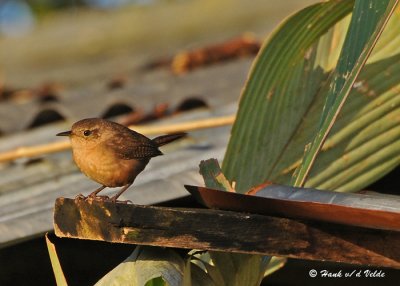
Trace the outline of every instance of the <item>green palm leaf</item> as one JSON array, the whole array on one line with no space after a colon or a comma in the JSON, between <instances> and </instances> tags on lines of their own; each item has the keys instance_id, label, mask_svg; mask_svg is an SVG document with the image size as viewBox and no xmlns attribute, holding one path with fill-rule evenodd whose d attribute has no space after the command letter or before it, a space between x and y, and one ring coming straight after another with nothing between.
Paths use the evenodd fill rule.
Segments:
<instances>
[{"instance_id":1,"label":"green palm leaf","mask_svg":"<svg viewBox=\"0 0 400 286\"><path fill-rule=\"evenodd\" d=\"M341 53L338 64L331 77L332 79L328 82L329 88L326 99L321 118L321 124L318 132L310 147L307 151L301 164L295 175L294 186L303 186L318 154L347 98L355 81L383 30L398 1L396 0L371 0L363 1L356 1L351 22L349 28Z\"/></svg>"},{"instance_id":2,"label":"green palm leaf","mask_svg":"<svg viewBox=\"0 0 400 286\"><path fill-rule=\"evenodd\" d=\"M349 21L345 16L354 8L354 19L359 19L359 14L367 13L370 7L361 1L355 5L353 1L331 1L314 5L299 12L284 22L263 47L255 62L241 98L239 109L223 164L224 175L231 181L236 181L236 191L243 192L256 185L268 180L283 184L290 184L293 171L300 165L305 145L313 140L318 129L324 103L327 103L324 113L325 119L332 99L330 88L337 77L335 68ZM331 135L312 169L307 186L343 191L353 191L365 186L394 168L399 162L398 124L399 110L396 95L398 77L396 73L399 49L397 34L392 32L398 28L399 18L396 13L383 35L374 52L369 63L359 77L354 88L347 82L350 87L350 96L332 131ZM365 29L363 44L357 43L357 48L362 51L364 46L371 44L372 38L380 35L376 31L382 28L396 2L381 1L379 5L387 5L380 10L379 16L365 18L369 21L373 18L376 23L375 27L362 24L356 29L358 22L353 20L348 35L354 41L360 41L359 29ZM365 59L353 61L353 65L345 63L349 56L342 52L338 65L343 64L349 69L357 64L359 69ZM374 159L370 155L381 148L384 144L383 154L376 154ZM374 144L380 140L379 134L387 140L380 144ZM390 136L382 135L391 128ZM357 57L353 47L351 57ZM352 47L347 40L346 47ZM386 114L390 109L393 114ZM387 116L380 116L383 112Z\"/></svg>"}]
</instances>

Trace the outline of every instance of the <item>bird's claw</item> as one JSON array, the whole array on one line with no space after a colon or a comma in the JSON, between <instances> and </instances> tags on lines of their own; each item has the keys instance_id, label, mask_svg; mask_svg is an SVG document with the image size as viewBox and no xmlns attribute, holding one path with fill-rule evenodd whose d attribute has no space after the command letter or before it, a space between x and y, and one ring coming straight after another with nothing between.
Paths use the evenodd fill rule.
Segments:
<instances>
[{"instance_id":1,"label":"bird's claw","mask_svg":"<svg viewBox=\"0 0 400 286\"><path fill-rule=\"evenodd\" d=\"M129 203L133 204L134 203L130 200L126 200L122 201L118 200L117 199L115 196L110 198L109 197L108 201L114 203L118 203L127 204Z\"/></svg>"},{"instance_id":2,"label":"bird's claw","mask_svg":"<svg viewBox=\"0 0 400 286\"><path fill-rule=\"evenodd\" d=\"M104 201L102 202L111 200L110 199L110 197L105 195L100 196L94 195L96 194L91 194L87 196L85 196L81 194L80 194L75 197L76 202L77 201L82 200L87 201L89 200Z\"/></svg>"},{"instance_id":3,"label":"bird's claw","mask_svg":"<svg viewBox=\"0 0 400 286\"><path fill-rule=\"evenodd\" d=\"M104 195L97 195L93 193L92 193L87 196L80 194L75 197L75 201L84 200L84 201L93 200L103 202L120 203L124 204L128 204L128 203L132 204L134 203L130 200L125 200L121 201L116 199L119 197L115 196L111 197Z\"/></svg>"},{"instance_id":4,"label":"bird's claw","mask_svg":"<svg viewBox=\"0 0 400 286\"><path fill-rule=\"evenodd\" d=\"M80 194L78 195L73 199L76 201L81 200L85 200L88 198L84 196L85 195Z\"/></svg>"},{"instance_id":5,"label":"bird's claw","mask_svg":"<svg viewBox=\"0 0 400 286\"><path fill-rule=\"evenodd\" d=\"M86 199L86 200L90 199L91 200L102 201L100 202L109 201L110 199L110 197L105 195L98 196L96 195L89 195Z\"/></svg>"}]
</instances>

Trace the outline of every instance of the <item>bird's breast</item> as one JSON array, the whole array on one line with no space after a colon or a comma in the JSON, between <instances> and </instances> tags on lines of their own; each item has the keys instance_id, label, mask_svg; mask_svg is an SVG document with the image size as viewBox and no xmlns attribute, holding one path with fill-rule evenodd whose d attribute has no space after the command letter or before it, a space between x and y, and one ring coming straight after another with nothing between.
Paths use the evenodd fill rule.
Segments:
<instances>
[{"instance_id":1,"label":"bird's breast","mask_svg":"<svg viewBox=\"0 0 400 286\"><path fill-rule=\"evenodd\" d=\"M108 187L119 187L133 182L138 174L145 168L149 160L145 161L131 159L133 160L124 160L119 158L105 148L94 148L89 150L87 149L73 148L73 158L79 168L86 176L99 183Z\"/></svg>"}]
</instances>

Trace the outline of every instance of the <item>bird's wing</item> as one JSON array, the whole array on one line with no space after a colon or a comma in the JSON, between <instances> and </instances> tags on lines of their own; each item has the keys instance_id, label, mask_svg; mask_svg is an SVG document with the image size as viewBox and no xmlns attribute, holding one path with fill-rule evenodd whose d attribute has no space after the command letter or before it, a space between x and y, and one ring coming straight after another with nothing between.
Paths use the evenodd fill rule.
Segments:
<instances>
[{"instance_id":1,"label":"bird's wing","mask_svg":"<svg viewBox=\"0 0 400 286\"><path fill-rule=\"evenodd\" d=\"M107 141L107 147L113 150L119 158L126 160L137 159L144 159L162 155L162 152L159 150L157 145L145 136L132 136L132 134L124 134L122 135L113 137L113 138Z\"/></svg>"}]
</instances>

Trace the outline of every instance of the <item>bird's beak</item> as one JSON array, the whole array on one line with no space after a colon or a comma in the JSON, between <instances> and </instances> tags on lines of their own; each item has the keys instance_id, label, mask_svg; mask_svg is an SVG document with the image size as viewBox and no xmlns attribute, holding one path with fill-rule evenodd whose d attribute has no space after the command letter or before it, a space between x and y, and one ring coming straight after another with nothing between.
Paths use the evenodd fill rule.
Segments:
<instances>
[{"instance_id":1,"label":"bird's beak","mask_svg":"<svg viewBox=\"0 0 400 286\"><path fill-rule=\"evenodd\" d=\"M71 135L71 131L66 131L64 132L62 132L55 135L57 136L70 136Z\"/></svg>"}]
</instances>

